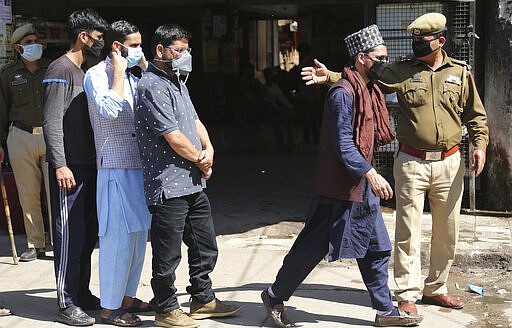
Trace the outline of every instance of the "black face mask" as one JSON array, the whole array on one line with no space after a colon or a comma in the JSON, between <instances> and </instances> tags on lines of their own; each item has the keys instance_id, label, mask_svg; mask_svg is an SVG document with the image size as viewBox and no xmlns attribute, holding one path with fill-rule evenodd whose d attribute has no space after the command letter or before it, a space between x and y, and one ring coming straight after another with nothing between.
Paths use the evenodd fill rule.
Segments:
<instances>
[{"instance_id":1,"label":"black face mask","mask_svg":"<svg viewBox=\"0 0 512 328\"><path fill-rule=\"evenodd\" d=\"M439 38L437 38L430 40L412 41L412 47L414 55L418 58L420 57L424 57L428 55L437 50L438 49L432 49L430 45L431 45L431 42Z\"/></svg>"},{"instance_id":2,"label":"black face mask","mask_svg":"<svg viewBox=\"0 0 512 328\"><path fill-rule=\"evenodd\" d=\"M372 81L376 81L379 80L382 75L382 74L384 71L389 65L389 63L388 62L380 61L374 61L373 65L370 69L369 72L369 76Z\"/></svg>"},{"instance_id":3,"label":"black face mask","mask_svg":"<svg viewBox=\"0 0 512 328\"><path fill-rule=\"evenodd\" d=\"M99 58L101 54L102 49L104 48L105 44L104 40L100 40L96 39L89 35L88 35L91 40L92 38L93 42L92 46L85 45L85 48L90 55L95 58Z\"/></svg>"}]
</instances>

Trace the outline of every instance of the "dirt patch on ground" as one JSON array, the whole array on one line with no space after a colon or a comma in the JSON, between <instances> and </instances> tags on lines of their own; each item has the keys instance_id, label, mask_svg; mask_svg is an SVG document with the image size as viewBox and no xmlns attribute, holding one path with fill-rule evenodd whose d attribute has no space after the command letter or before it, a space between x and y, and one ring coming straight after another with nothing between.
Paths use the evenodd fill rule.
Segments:
<instances>
[{"instance_id":1,"label":"dirt patch on ground","mask_svg":"<svg viewBox=\"0 0 512 328\"><path fill-rule=\"evenodd\" d=\"M512 303L512 269L479 268L468 266L464 269L454 266L449 279L449 286L456 286L454 293L462 299L466 301L466 306L461 310L474 316L476 319L468 325L468 327L477 328L510 328L512 323L506 311L509 311ZM468 285L483 287L484 291L482 296L477 294L468 292ZM479 262L482 263L491 263L489 262Z\"/></svg>"},{"instance_id":2,"label":"dirt patch on ground","mask_svg":"<svg viewBox=\"0 0 512 328\"><path fill-rule=\"evenodd\" d=\"M487 253L468 255L470 254L457 254L454 262L454 266L458 267L463 270L469 270L472 268L484 268L494 270L504 270L512 273L512 254L509 254L498 252L495 253Z\"/></svg>"}]
</instances>

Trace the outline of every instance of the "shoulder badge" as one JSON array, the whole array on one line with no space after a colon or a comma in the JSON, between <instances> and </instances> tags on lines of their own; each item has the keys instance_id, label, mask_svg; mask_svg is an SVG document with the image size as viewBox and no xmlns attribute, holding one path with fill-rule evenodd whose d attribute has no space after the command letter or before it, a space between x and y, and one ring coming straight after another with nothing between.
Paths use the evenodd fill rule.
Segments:
<instances>
[{"instance_id":1,"label":"shoulder badge","mask_svg":"<svg viewBox=\"0 0 512 328\"><path fill-rule=\"evenodd\" d=\"M27 79L24 77L22 73L15 73L11 82L10 81L11 86L16 86L29 83L28 82Z\"/></svg>"},{"instance_id":2,"label":"shoulder badge","mask_svg":"<svg viewBox=\"0 0 512 328\"><path fill-rule=\"evenodd\" d=\"M396 62L399 63L405 62L412 61L416 58L415 57L413 53L411 53L407 55L403 55L399 56Z\"/></svg>"}]
</instances>

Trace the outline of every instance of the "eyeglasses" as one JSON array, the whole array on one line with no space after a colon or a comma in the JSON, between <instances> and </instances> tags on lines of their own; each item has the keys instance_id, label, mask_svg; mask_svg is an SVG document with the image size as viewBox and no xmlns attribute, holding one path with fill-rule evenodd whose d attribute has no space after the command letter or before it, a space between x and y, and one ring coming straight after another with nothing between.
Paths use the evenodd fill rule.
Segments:
<instances>
[{"instance_id":1,"label":"eyeglasses","mask_svg":"<svg viewBox=\"0 0 512 328\"><path fill-rule=\"evenodd\" d=\"M186 52L191 53L192 49L193 48L174 48L170 46L165 47L179 53L180 54L182 54Z\"/></svg>"},{"instance_id":2,"label":"eyeglasses","mask_svg":"<svg viewBox=\"0 0 512 328\"><path fill-rule=\"evenodd\" d=\"M388 63L389 61L389 57L387 55L375 56L374 58L369 55L370 54L364 53L363 53L366 57L375 62L381 62Z\"/></svg>"}]
</instances>

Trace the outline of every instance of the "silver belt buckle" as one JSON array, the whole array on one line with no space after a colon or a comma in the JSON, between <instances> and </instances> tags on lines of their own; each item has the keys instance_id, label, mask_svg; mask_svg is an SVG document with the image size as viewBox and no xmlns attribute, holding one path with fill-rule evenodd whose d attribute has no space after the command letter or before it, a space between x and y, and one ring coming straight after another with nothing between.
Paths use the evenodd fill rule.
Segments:
<instances>
[{"instance_id":1,"label":"silver belt buckle","mask_svg":"<svg viewBox=\"0 0 512 328\"><path fill-rule=\"evenodd\" d=\"M32 130L32 134L37 135L43 134L43 128L41 127L33 127Z\"/></svg>"},{"instance_id":2,"label":"silver belt buckle","mask_svg":"<svg viewBox=\"0 0 512 328\"><path fill-rule=\"evenodd\" d=\"M437 161L442 160L442 151L426 151L425 154L425 160L433 161Z\"/></svg>"}]
</instances>

